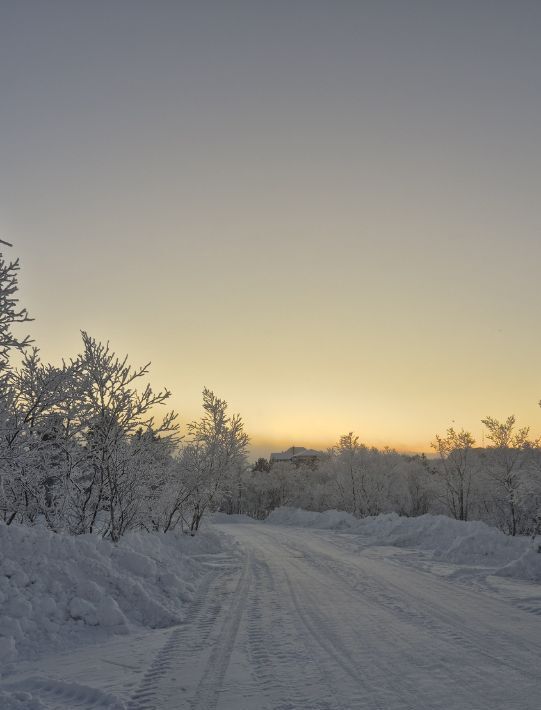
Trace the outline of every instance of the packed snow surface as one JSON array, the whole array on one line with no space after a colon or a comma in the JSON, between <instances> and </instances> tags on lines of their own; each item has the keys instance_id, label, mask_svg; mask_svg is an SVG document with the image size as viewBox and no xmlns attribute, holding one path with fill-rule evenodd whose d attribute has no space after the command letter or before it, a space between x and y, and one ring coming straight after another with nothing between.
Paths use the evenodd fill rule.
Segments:
<instances>
[{"instance_id":1,"label":"packed snow surface","mask_svg":"<svg viewBox=\"0 0 541 710\"><path fill-rule=\"evenodd\" d=\"M427 516L410 520L388 515L360 521L336 510L321 514L281 509L266 524L218 515L209 530L193 538L180 535L129 535L117 546L92 537L68 538L26 528L0 526L0 544L2 549L0 646L5 654L0 682L0 710L179 710L424 710L539 710L541 638L541 585L523 579L536 576L536 548L525 540L511 540L483 525Z\"/></svg>"},{"instance_id":2,"label":"packed snow surface","mask_svg":"<svg viewBox=\"0 0 541 710\"><path fill-rule=\"evenodd\" d=\"M411 518L399 516L395 513L359 519L346 512L332 510L321 513L285 507L274 510L267 519L267 523L325 530L346 531L364 536L369 544L389 545L413 548L430 552L434 559L460 565L477 565L492 568L490 573L513 578L541 581L541 555L538 551L541 540L533 541L528 538L511 537L492 527L477 521L468 522L455 520L445 516L425 515Z\"/></svg>"}]
</instances>

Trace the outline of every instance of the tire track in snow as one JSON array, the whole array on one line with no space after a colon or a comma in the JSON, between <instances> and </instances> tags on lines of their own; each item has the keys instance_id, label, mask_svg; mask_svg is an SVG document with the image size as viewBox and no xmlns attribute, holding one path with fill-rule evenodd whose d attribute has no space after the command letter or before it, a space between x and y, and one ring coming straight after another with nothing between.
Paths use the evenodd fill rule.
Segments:
<instances>
[{"instance_id":1,"label":"tire track in snow","mask_svg":"<svg viewBox=\"0 0 541 710\"><path fill-rule=\"evenodd\" d=\"M234 646L244 609L245 600L250 588L252 577L252 557L249 552L237 584L231 595L232 601L218 639L211 652L195 693L195 697L191 703L192 710L213 710L216 706Z\"/></svg>"},{"instance_id":2,"label":"tire track in snow","mask_svg":"<svg viewBox=\"0 0 541 710\"><path fill-rule=\"evenodd\" d=\"M272 540L270 546L264 536L250 541L256 547L258 559L267 559L273 563L271 567L265 562L269 577L269 585L276 585L280 598L280 607L284 616L277 627L279 631L293 627L297 635L297 641L305 650L314 670L314 687L311 692L315 699L312 704L306 704L306 696L300 701L292 700L283 707L294 710L298 707L310 709L314 707L349 710L390 710L388 705L378 703L372 686L350 659L352 652L360 654L359 639L347 650L328 626L324 615L316 616L317 599L311 600L310 590L321 588L321 573L309 566L303 550L292 549L280 542L285 548L277 559L276 540ZM296 685L306 677L296 662L298 647L290 659L289 668L294 668L298 676L289 683L288 696L293 699ZM302 603L294 587L291 577L296 577L298 582L302 582ZM417 710L410 705L403 704L396 706L396 710ZM337 592L336 585L328 587L329 598Z\"/></svg>"},{"instance_id":3,"label":"tire track in snow","mask_svg":"<svg viewBox=\"0 0 541 710\"><path fill-rule=\"evenodd\" d=\"M481 656L492 662L505 667L510 671L520 674L529 679L529 675L521 664L510 660L516 653L516 647L510 648L504 657L492 654L464 624L457 628L456 621L449 612L444 612L441 608L423 602L424 606L431 611L431 616L418 607L419 601L403 589L396 589L392 583L380 581L373 577L354 569L348 570L325 555L321 555L316 559L315 554L312 559L314 566L326 568L346 583L352 591L356 591L365 598L383 607L406 623L434 634L459 648L461 652L465 650ZM501 648L502 640L498 638L498 644Z\"/></svg>"},{"instance_id":4,"label":"tire track in snow","mask_svg":"<svg viewBox=\"0 0 541 710\"><path fill-rule=\"evenodd\" d=\"M160 703L158 696L160 683L174 669L182 667L187 657L197 651L205 647L216 618L221 607L218 594L213 594L213 589L218 581L224 577L227 572L231 573L231 568L213 566L197 588L197 596L190 606L186 621L174 627L169 634L166 641L153 660L127 705L127 710L160 710Z\"/></svg>"},{"instance_id":5,"label":"tire track in snow","mask_svg":"<svg viewBox=\"0 0 541 710\"><path fill-rule=\"evenodd\" d=\"M178 654L182 638L183 626L176 626L169 635L167 641L157 654L149 669L145 674L138 688L131 698L128 704L128 710L153 710L157 707L155 699L159 682L170 670L174 660Z\"/></svg>"},{"instance_id":6,"label":"tire track in snow","mask_svg":"<svg viewBox=\"0 0 541 710\"><path fill-rule=\"evenodd\" d=\"M461 695L480 695L479 690L483 687L483 698L479 700L475 710L500 708L502 699L501 677L504 672L510 681L527 687L537 682L537 672L529 672L520 665L509 661L507 655L512 658L517 649L509 646L509 652L497 656L485 649L493 647L489 644L484 645L463 625L457 630L453 624L453 616L438 606L427 603L425 599L414 599L409 592L354 566L349 565L338 556L332 557L321 550L306 549L287 536L279 541L285 547L298 555L302 551L310 566L342 582L351 595L357 595L357 603L368 600L370 607L363 607L363 614L369 615L372 608L375 620L383 621L379 609L386 611L412 627L412 631L423 631L431 634L446 658L445 662L438 658L440 652L422 664L426 673L438 680L442 687L451 685L457 698ZM411 694L412 704L403 706L413 708L432 707L429 699L418 686L409 682L403 674L397 687L397 697ZM412 634L406 628L393 624L393 636L401 639L404 651L403 663L420 664L411 645ZM326 620L318 607L316 598L310 608L316 620L312 625L319 635L321 629L325 628ZM390 666L386 675L388 686L396 673L396 668ZM432 616L412 606L415 601L424 604ZM332 638L333 628L328 628L322 637L326 643ZM381 653L377 658L381 671L387 663ZM494 680L493 684L486 680L490 675ZM303 593L310 596L310 586ZM478 672L481 664L484 673ZM498 638L500 650L503 643ZM472 663L465 661L469 657ZM446 650L450 649L451 657Z\"/></svg>"},{"instance_id":7,"label":"tire track in snow","mask_svg":"<svg viewBox=\"0 0 541 710\"><path fill-rule=\"evenodd\" d=\"M387 710L391 707L395 710L417 710L419 705L410 703L402 697L409 684L407 680L401 678L400 687L391 683L391 668L386 668L387 686L393 685L393 697L391 706L388 692L382 697L381 688L369 679L373 666L374 659L367 659L363 651L361 638L353 639L350 648L346 647L343 637L339 637L323 613L316 612L317 604L301 604L298 595L293 586L290 576L286 573L285 578L291 597L299 618L304 625L308 633L328 658L332 659L343 673L349 677L349 688L354 694L348 694L346 707L362 710ZM418 688L410 686L409 691L415 691L418 703L423 694ZM358 663L352 662L353 653ZM377 659L381 670L381 659Z\"/></svg>"},{"instance_id":8,"label":"tire track in snow","mask_svg":"<svg viewBox=\"0 0 541 710\"><path fill-rule=\"evenodd\" d=\"M254 584L247 610L248 649L254 681L270 703L273 710L347 710L348 705L338 705L336 689L329 686L327 673L313 653L313 643L306 643L306 636L298 626L275 586L275 579L266 561L258 560L254 567Z\"/></svg>"}]
</instances>

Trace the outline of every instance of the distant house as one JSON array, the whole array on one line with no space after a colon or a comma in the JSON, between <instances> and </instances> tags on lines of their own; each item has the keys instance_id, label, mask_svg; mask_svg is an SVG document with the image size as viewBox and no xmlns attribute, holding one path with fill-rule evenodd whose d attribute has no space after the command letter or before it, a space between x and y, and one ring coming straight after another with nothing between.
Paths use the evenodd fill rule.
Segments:
<instances>
[{"instance_id":1,"label":"distant house","mask_svg":"<svg viewBox=\"0 0 541 710\"><path fill-rule=\"evenodd\" d=\"M270 458L271 465L280 462L285 462L292 463L296 465L306 464L314 466L320 460L323 455L323 452L312 449L308 449L304 447L291 447L283 452L275 453L271 453Z\"/></svg>"}]
</instances>

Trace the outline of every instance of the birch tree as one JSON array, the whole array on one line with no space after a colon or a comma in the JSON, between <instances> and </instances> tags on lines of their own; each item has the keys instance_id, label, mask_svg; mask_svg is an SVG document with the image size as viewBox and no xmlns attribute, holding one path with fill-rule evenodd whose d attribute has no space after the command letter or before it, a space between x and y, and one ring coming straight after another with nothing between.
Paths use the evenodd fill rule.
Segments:
<instances>
[{"instance_id":1,"label":"birch tree","mask_svg":"<svg viewBox=\"0 0 541 710\"><path fill-rule=\"evenodd\" d=\"M431 445L439 454L440 466L434 469L435 474L442 480L444 488L444 495L449 511L454 518L460 520L469 520L474 477L478 470L478 464L473 451L475 440L471 434L463 429L457 432L452 426L447 431L445 436L436 435L436 440Z\"/></svg>"},{"instance_id":2,"label":"birch tree","mask_svg":"<svg viewBox=\"0 0 541 710\"><path fill-rule=\"evenodd\" d=\"M109 343L103 344L82 332L84 351L79 359L79 407L77 427L84 440L86 455L78 478L73 479L74 524L76 532L93 532L98 521L101 533L116 541L133 523L141 500L138 482L141 468L137 464L138 447L129 444L139 429L173 441L178 433L177 415L173 412L167 413L160 424L155 422L153 411L171 396L168 390L154 392L148 383L139 391L135 387L147 377L150 363L135 368L128 364L127 356L120 359L110 348Z\"/></svg>"},{"instance_id":3,"label":"birch tree","mask_svg":"<svg viewBox=\"0 0 541 710\"><path fill-rule=\"evenodd\" d=\"M533 449L537 443L528 439L529 427L517 428L515 418L512 414L503 423L492 417L488 417L482 420L487 431L486 435L489 443L484 456L485 465L492 490L492 498L499 526L512 536L516 535L524 522L525 512L523 504L527 489L528 463L531 458Z\"/></svg>"},{"instance_id":4,"label":"birch tree","mask_svg":"<svg viewBox=\"0 0 541 710\"><path fill-rule=\"evenodd\" d=\"M191 508L191 513L189 525L192 532L197 530L205 513L216 509L224 495L228 493L228 486L231 482L231 475L241 466L245 465L249 437L244 430L244 424L239 414L229 415L227 402L219 398L206 387L203 391L203 406L204 414L202 418L188 425L188 443L182 454L181 465L190 489L189 503Z\"/></svg>"}]
</instances>

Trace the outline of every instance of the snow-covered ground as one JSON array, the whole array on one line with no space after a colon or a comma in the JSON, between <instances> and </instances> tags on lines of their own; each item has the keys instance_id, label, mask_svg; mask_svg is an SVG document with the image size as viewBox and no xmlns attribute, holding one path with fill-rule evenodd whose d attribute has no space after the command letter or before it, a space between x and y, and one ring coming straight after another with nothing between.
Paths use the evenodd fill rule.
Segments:
<instances>
[{"instance_id":1,"label":"snow-covered ground","mask_svg":"<svg viewBox=\"0 0 541 710\"><path fill-rule=\"evenodd\" d=\"M442 515L427 515L411 518L399 516L395 513L385 514L375 517L359 519L345 512L333 510L319 513L290 508L279 508L269 515L267 523L300 527L344 531L357 534L362 542L371 546L378 544L412 548L428 553L425 560L448 562L469 567L468 572L472 573L475 565L480 576L491 574L499 576L541 582L541 538L535 541L522 537L511 537L481 522L474 521L470 522L458 521Z\"/></svg>"},{"instance_id":2,"label":"snow-covered ground","mask_svg":"<svg viewBox=\"0 0 541 710\"><path fill-rule=\"evenodd\" d=\"M99 707L101 702L119 704L100 689L104 674L98 674L95 685L85 687L85 678L94 660L99 659L103 647L119 648L120 657L141 638L151 651L160 641L162 628L166 635L184 621L204 591L209 575L209 564L236 553L230 543L225 548L223 536L208 528L195 537L178 534L129 534L117 546L96 536L73 537L53 534L44 529L0 524L0 710L11 708L42 708L51 687L70 699L66 707L77 707L75 700L81 695L82 707ZM82 685L78 682L64 682L64 665L69 664L75 648L77 663L83 663ZM13 680L26 661L34 676L23 683L24 689L17 690L18 683ZM50 676L54 681L42 678L45 668Z\"/></svg>"},{"instance_id":3,"label":"snow-covered ground","mask_svg":"<svg viewBox=\"0 0 541 710\"><path fill-rule=\"evenodd\" d=\"M2 553L0 642L5 658L0 686L0 709L10 710L98 708L224 710L354 710L539 710L541 693L541 585L531 580L538 576L538 553L529 541L511 540L477 523L466 524L428 516L411 520L388 516L360 522L342 513L316 514L281 509L266 523L247 524L243 518L216 518L211 530L198 537L131 535L117 547L91 538L76 540L20 528L0 528Z\"/></svg>"}]
</instances>

